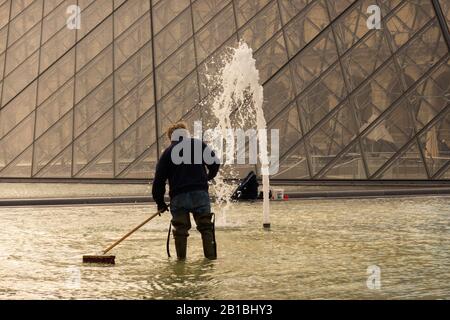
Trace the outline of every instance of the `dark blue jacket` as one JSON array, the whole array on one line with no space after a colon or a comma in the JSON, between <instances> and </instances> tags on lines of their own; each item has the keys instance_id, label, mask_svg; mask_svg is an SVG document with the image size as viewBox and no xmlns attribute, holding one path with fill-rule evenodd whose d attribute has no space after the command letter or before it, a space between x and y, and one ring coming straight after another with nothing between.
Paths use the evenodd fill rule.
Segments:
<instances>
[{"instance_id":1,"label":"dark blue jacket","mask_svg":"<svg viewBox=\"0 0 450 320\"><path fill-rule=\"evenodd\" d=\"M220 166L219 161L212 150L203 142L197 139L187 138L184 143L182 139L177 142L173 142L162 154L158 162L153 183L152 193L154 201L159 205L164 205L164 196L166 189L166 182L168 179L169 185L169 194L171 198L179 194L191 191L202 190L208 191L208 181L214 179L218 172ZM182 141L186 147L190 144L191 149L191 161L187 163L175 164L172 160L172 149ZM215 160L212 164L206 163L202 156L206 149ZM196 164L195 158L201 156L201 163ZM202 155L199 155L200 146L201 144ZM197 143L198 149L194 148ZM197 155L194 154L197 149ZM179 155L183 155L182 151Z\"/></svg>"}]
</instances>

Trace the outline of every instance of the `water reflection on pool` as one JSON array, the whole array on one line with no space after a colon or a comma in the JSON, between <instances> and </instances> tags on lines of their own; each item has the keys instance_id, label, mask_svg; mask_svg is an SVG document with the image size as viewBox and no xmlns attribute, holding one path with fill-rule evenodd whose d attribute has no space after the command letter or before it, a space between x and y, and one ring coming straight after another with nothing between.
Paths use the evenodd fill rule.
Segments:
<instances>
[{"instance_id":1,"label":"water reflection on pool","mask_svg":"<svg viewBox=\"0 0 450 320\"><path fill-rule=\"evenodd\" d=\"M277 299L362 298L375 299L398 298L450 298L450 197L428 197L348 200L312 200L272 202L272 230L268 232L262 229L262 209L260 203L233 205L225 220L219 214L217 224L218 260L212 262L203 260L199 233L193 229L189 238L188 259L184 264L167 257L165 247L169 216L158 217L113 251L116 256L117 266L107 267L80 264L82 255L97 252L150 215L156 208L152 205L0 208L0 298L7 299L47 298L82 299L92 298L161 299ZM374 265L381 268L381 290L372 290L367 287L367 268Z\"/></svg>"}]
</instances>

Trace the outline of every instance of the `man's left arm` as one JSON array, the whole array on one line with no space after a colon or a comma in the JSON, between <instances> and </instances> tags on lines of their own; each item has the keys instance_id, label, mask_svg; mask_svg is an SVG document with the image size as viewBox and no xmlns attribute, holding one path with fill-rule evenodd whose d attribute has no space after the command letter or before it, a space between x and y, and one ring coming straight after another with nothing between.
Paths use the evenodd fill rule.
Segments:
<instances>
[{"instance_id":1,"label":"man's left arm","mask_svg":"<svg viewBox=\"0 0 450 320\"><path fill-rule=\"evenodd\" d=\"M165 202L164 197L166 190L166 181L168 178L168 163L165 154L163 154L157 164L156 169L155 176L153 180L152 190L152 194L153 198L157 205L158 209L160 213L164 212L168 210L168 208Z\"/></svg>"}]
</instances>

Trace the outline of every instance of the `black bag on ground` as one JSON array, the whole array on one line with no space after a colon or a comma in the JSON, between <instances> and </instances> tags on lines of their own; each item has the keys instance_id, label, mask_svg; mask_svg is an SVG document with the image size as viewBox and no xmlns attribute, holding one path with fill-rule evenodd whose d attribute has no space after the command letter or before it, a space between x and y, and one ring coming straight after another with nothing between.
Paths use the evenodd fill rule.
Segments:
<instances>
[{"instance_id":1,"label":"black bag on ground","mask_svg":"<svg viewBox=\"0 0 450 320\"><path fill-rule=\"evenodd\" d=\"M239 184L237 188L234 192L231 198L233 200L239 201L240 200L254 200L258 198L258 190L259 184L256 175L252 170Z\"/></svg>"}]
</instances>

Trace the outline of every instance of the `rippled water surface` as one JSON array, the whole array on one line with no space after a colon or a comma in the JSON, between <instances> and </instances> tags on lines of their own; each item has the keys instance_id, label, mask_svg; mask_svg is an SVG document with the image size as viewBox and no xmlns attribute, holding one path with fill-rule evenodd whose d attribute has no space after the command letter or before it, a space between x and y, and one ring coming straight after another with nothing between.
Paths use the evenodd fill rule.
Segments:
<instances>
[{"instance_id":1,"label":"rippled water surface","mask_svg":"<svg viewBox=\"0 0 450 320\"><path fill-rule=\"evenodd\" d=\"M150 215L156 208L150 205L0 208L0 299L54 298L75 299L101 298L152 299L295 299L341 298L374 299L450 298L450 198L444 197L350 200L319 200L272 202L272 229L269 233L261 228L262 212L261 204L234 204L225 220L219 215L217 223L218 260L211 262L203 260L199 233L193 229L189 238L188 259L184 264L167 258L165 247L169 218L168 214L156 218L113 251L116 256L116 266L82 265L81 255L96 253ZM381 269L381 290L367 289L367 267L377 264Z\"/></svg>"}]
</instances>

